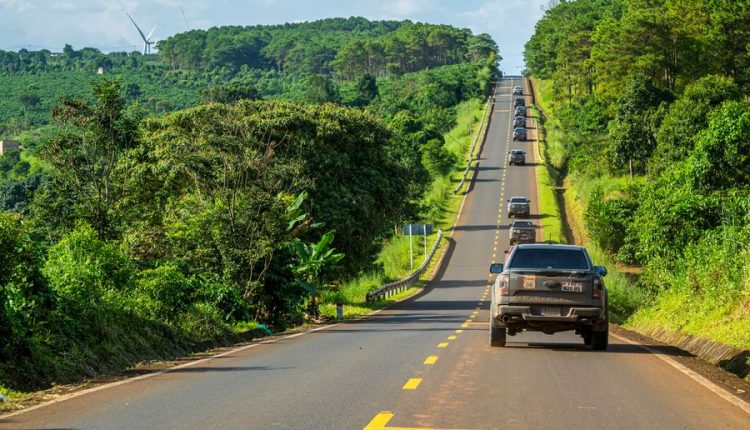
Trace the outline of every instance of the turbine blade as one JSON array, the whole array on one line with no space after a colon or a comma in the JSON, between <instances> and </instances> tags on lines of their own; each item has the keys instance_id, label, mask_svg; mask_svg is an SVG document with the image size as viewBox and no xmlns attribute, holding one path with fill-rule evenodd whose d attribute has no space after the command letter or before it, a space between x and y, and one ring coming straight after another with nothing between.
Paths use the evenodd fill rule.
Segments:
<instances>
[{"instance_id":1,"label":"turbine blade","mask_svg":"<svg viewBox=\"0 0 750 430\"><path fill-rule=\"evenodd\" d=\"M146 38L147 41L151 41L151 38L154 32L158 25L157 23L151 30Z\"/></svg>"},{"instance_id":2,"label":"turbine blade","mask_svg":"<svg viewBox=\"0 0 750 430\"><path fill-rule=\"evenodd\" d=\"M133 24L136 28L138 32L144 41L144 42L147 41L147 40L144 34L133 19L127 12L126 14L129 18Z\"/></svg>"}]
</instances>

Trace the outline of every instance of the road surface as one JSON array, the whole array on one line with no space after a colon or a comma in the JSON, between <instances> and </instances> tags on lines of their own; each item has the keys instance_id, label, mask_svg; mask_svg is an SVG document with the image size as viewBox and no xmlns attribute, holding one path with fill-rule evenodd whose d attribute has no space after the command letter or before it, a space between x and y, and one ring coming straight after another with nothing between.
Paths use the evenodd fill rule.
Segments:
<instances>
[{"instance_id":1,"label":"road surface","mask_svg":"<svg viewBox=\"0 0 750 430\"><path fill-rule=\"evenodd\" d=\"M271 343L258 344L189 367L93 392L0 420L0 428L65 429L405 429L750 429L749 415L653 355L636 346L612 339L607 352L594 352L583 346L579 337L566 333L551 335L523 333L509 338L507 348L489 348L487 339L488 267L492 261L501 261L508 242L504 200L512 195L524 195L532 199L532 213L537 214L534 166L507 166L506 153L512 146L533 153L532 142L511 143L511 86L523 83L519 78L507 77L499 83L491 122L477 173L449 247L443 269L426 292L367 319L339 325Z\"/></svg>"}]
</instances>

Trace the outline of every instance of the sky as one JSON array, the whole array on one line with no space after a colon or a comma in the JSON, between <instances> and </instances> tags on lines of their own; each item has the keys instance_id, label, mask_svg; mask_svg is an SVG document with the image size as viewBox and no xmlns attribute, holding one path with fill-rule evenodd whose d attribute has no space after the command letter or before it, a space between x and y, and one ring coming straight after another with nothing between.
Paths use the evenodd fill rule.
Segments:
<instances>
[{"instance_id":1,"label":"sky","mask_svg":"<svg viewBox=\"0 0 750 430\"><path fill-rule=\"evenodd\" d=\"M247 0L0 0L0 49L16 51L20 49L61 51L66 42L75 48L92 47L105 51L143 50L143 42L125 13L130 13L146 34L156 25L153 38L157 41L188 29L205 29L216 26L235 25L278 24L334 17L362 16L369 19L409 19L413 21L446 24L470 29L475 33L489 33L499 45L503 60L499 67L507 74L519 74L523 68L523 47L550 0Z\"/></svg>"}]
</instances>

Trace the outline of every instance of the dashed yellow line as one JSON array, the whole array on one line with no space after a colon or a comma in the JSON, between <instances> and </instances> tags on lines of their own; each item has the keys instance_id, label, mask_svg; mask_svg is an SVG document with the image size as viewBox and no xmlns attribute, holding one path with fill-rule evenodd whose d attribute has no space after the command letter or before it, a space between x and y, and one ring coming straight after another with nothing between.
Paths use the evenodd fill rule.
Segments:
<instances>
[{"instance_id":1,"label":"dashed yellow line","mask_svg":"<svg viewBox=\"0 0 750 430\"><path fill-rule=\"evenodd\" d=\"M401 389L408 390L413 390L415 389L421 384L422 380L421 378L410 378L404 385Z\"/></svg>"},{"instance_id":2,"label":"dashed yellow line","mask_svg":"<svg viewBox=\"0 0 750 430\"><path fill-rule=\"evenodd\" d=\"M445 348L450 344L446 342L442 342L437 345L438 348ZM468 324L467 325L468 327Z\"/></svg>"},{"instance_id":3,"label":"dashed yellow line","mask_svg":"<svg viewBox=\"0 0 750 430\"><path fill-rule=\"evenodd\" d=\"M388 422L393 418L394 414L389 411L384 411L386 412L381 412L374 417L368 424L363 430L377 430L384 429Z\"/></svg>"},{"instance_id":4,"label":"dashed yellow line","mask_svg":"<svg viewBox=\"0 0 750 430\"><path fill-rule=\"evenodd\" d=\"M424 364L429 365L435 364L437 362L438 358L439 357L435 355L431 355L424 360Z\"/></svg>"},{"instance_id":5,"label":"dashed yellow line","mask_svg":"<svg viewBox=\"0 0 750 430\"><path fill-rule=\"evenodd\" d=\"M459 333L459 334L464 332L464 330L457 329L456 331L455 329L455 333Z\"/></svg>"},{"instance_id":6,"label":"dashed yellow line","mask_svg":"<svg viewBox=\"0 0 750 430\"><path fill-rule=\"evenodd\" d=\"M447 339L450 340L454 340L458 337L454 335L450 335L452 336L448 336Z\"/></svg>"}]
</instances>

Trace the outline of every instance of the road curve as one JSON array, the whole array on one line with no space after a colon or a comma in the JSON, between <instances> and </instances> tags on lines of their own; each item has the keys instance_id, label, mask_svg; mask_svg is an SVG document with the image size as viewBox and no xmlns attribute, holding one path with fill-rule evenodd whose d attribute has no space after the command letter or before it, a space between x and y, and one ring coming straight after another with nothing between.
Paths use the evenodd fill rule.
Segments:
<instances>
[{"instance_id":1,"label":"road curve","mask_svg":"<svg viewBox=\"0 0 750 430\"><path fill-rule=\"evenodd\" d=\"M523 83L520 78L507 77L499 83L487 141L481 154L479 168L453 236L442 271L426 292L369 318L239 350L199 364L90 393L0 420L0 429L70 429L397 429L741 429L750 428L750 416L640 347L612 339L609 351L596 353L584 347L579 337L564 333L552 336L525 333L510 338L506 349L487 346L488 264L500 260L508 242L504 200L513 195L525 195L532 199L532 213L537 214L534 166L508 168L506 153L513 146L533 153L532 142L510 143L512 86Z\"/></svg>"}]
</instances>

